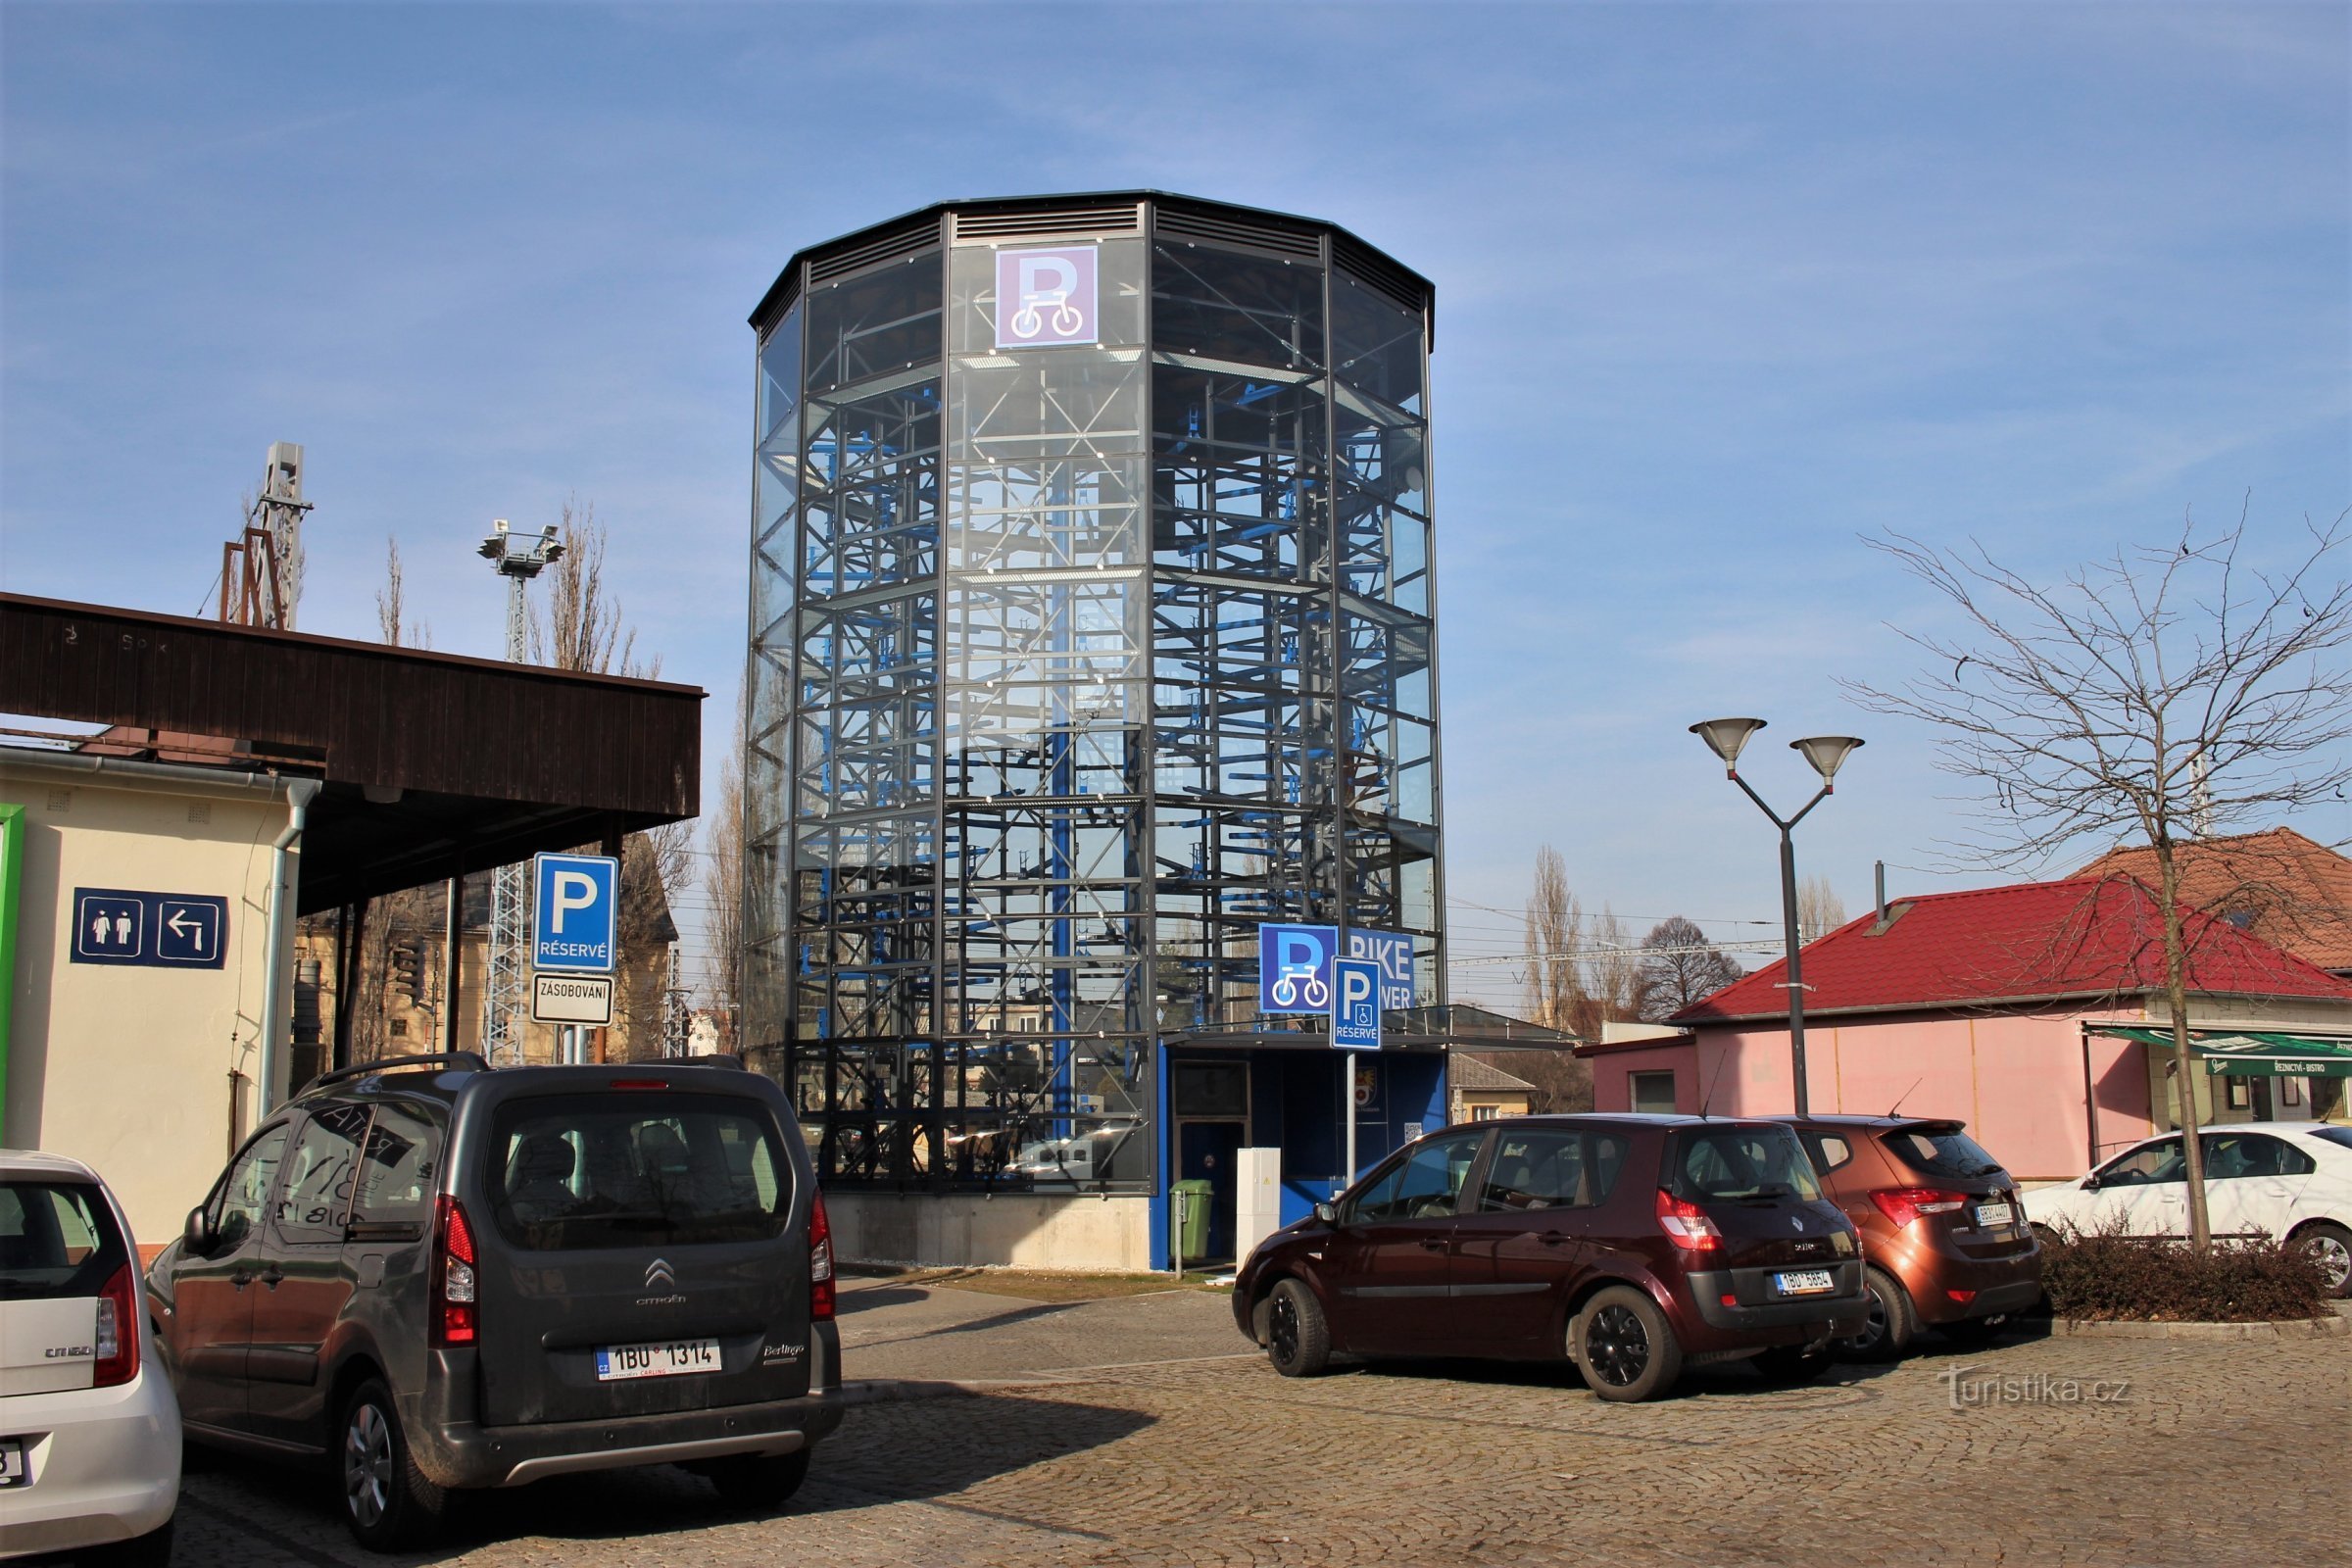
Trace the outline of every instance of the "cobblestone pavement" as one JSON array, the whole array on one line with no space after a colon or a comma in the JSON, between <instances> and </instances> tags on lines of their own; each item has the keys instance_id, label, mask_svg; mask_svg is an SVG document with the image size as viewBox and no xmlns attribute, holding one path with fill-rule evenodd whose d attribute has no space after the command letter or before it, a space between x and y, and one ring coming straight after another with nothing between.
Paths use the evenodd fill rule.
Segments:
<instances>
[{"instance_id":1,"label":"cobblestone pavement","mask_svg":"<svg viewBox=\"0 0 2352 1568\"><path fill-rule=\"evenodd\" d=\"M983 1392L858 1405L788 1512L758 1518L726 1511L705 1484L672 1469L565 1480L488 1497L442 1551L412 1563L666 1565L1325 1564L1573 1562L1749 1564L2321 1564L2352 1562L2352 1340L2265 1345L2026 1339L1965 1353L1941 1348L1891 1369L1840 1368L1817 1387L1773 1391L1741 1368L1693 1372L1676 1397L1641 1407L1599 1403L1564 1369L1448 1364L1359 1370L1302 1383L1282 1381L1231 1332L1224 1299L1192 1292L1052 1308L995 1297L881 1288L843 1319L852 1378L965 1378ZM320 1478L221 1459L189 1477L175 1560L179 1568L361 1565Z\"/></svg>"}]
</instances>

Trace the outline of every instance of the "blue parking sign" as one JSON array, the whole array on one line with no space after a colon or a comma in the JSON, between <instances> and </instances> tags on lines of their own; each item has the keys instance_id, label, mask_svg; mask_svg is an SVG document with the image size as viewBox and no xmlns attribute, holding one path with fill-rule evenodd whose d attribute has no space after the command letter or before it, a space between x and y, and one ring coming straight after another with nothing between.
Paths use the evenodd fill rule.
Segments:
<instances>
[{"instance_id":1,"label":"blue parking sign","mask_svg":"<svg viewBox=\"0 0 2352 1568\"><path fill-rule=\"evenodd\" d=\"M1359 1051L1381 1050L1381 968L1375 961L1343 958L1334 963L1335 994L1332 1003L1331 1025L1332 1044L1338 1049Z\"/></svg>"},{"instance_id":2,"label":"blue parking sign","mask_svg":"<svg viewBox=\"0 0 2352 1568\"><path fill-rule=\"evenodd\" d=\"M1259 1012L1326 1014L1332 1005L1332 965L1337 956L1337 931L1332 925L1260 924L1259 929Z\"/></svg>"},{"instance_id":3,"label":"blue parking sign","mask_svg":"<svg viewBox=\"0 0 2352 1568\"><path fill-rule=\"evenodd\" d=\"M618 860L611 857L565 854L542 854L534 858L534 966L543 971L609 972L616 966L616 944Z\"/></svg>"}]
</instances>

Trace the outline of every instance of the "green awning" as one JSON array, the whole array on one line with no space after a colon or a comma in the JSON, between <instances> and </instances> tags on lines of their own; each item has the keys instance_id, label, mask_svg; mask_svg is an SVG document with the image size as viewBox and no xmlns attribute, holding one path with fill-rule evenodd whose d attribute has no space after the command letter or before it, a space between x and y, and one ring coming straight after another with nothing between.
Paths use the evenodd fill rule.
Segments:
<instances>
[{"instance_id":1,"label":"green awning","mask_svg":"<svg viewBox=\"0 0 2352 1568\"><path fill-rule=\"evenodd\" d=\"M2203 1059L2208 1074L2219 1076L2292 1076L2352 1078L2352 1039L2270 1031L2190 1030L2191 1052ZM2091 1025L2092 1034L2131 1040L2169 1051L2174 1047L2170 1029L2113 1025Z\"/></svg>"}]
</instances>

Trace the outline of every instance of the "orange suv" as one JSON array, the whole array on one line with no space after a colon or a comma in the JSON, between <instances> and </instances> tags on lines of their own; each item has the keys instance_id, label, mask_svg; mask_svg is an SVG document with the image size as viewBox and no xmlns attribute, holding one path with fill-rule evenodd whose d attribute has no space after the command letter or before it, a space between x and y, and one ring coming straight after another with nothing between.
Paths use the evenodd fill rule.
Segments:
<instances>
[{"instance_id":1,"label":"orange suv","mask_svg":"<svg viewBox=\"0 0 2352 1568\"><path fill-rule=\"evenodd\" d=\"M1851 1359L1889 1360L1902 1356L1923 1324L1957 1339L1987 1341L2014 1315L2033 1305L2041 1295L2039 1248L2026 1221L2013 1177L1955 1122L1908 1116L1774 1116L1794 1128L1820 1178L1825 1196L1846 1213L1860 1233L1871 1304L1869 1325L1857 1336L1838 1342L1838 1354Z\"/></svg>"}]
</instances>

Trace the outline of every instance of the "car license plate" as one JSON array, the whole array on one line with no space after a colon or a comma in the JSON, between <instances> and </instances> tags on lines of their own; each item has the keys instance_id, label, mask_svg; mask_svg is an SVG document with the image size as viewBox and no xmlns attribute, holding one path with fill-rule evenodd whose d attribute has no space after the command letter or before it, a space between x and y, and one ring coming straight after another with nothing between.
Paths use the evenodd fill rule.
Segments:
<instances>
[{"instance_id":1,"label":"car license plate","mask_svg":"<svg viewBox=\"0 0 2352 1568\"><path fill-rule=\"evenodd\" d=\"M2008 1227L2015 1222L2015 1208L2007 1200L1977 1204L1974 1212L1978 1225L1984 1228Z\"/></svg>"},{"instance_id":2,"label":"car license plate","mask_svg":"<svg viewBox=\"0 0 2352 1568\"><path fill-rule=\"evenodd\" d=\"M24 1445L20 1439L0 1440L0 1487L13 1487L23 1485L27 1481Z\"/></svg>"},{"instance_id":3,"label":"car license plate","mask_svg":"<svg viewBox=\"0 0 2352 1568\"><path fill-rule=\"evenodd\" d=\"M1778 1273L1774 1277L1774 1286L1777 1293L1785 1296L1821 1294L1831 1292L1834 1288L1833 1276L1828 1270L1806 1270Z\"/></svg>"},{"instance_id":4,"label":"car license plate","mask_svg":"<svg viewBox=\"0 0 2352 1568\"><path fill-rule=\"evenodd\" d=\"M598 1348L596 1351L597 1374L600 1381L671 1376L717 1372L722 1364L717 1341L712 1339Z\"/></svg>"}]
</instances>

